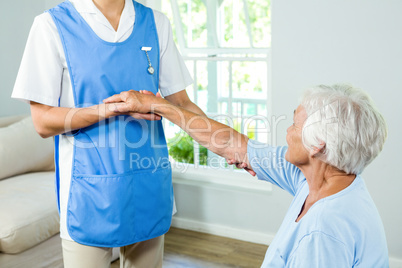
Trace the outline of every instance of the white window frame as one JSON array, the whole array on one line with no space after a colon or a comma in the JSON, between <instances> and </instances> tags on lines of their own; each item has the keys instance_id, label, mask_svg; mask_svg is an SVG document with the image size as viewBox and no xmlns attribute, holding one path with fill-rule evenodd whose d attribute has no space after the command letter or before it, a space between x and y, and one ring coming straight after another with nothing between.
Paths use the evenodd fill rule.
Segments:
<instances>
[{"instance_id":1,"label":"white window frame","mask_svg":"<svg viewBox=\"0 0 402 268\"><path fill-rule=\"evenodd\" d=\"M268 118L272 118L272 107L271 102L272 98L271 81L271 48L258 48L254 47L246 0L239 0L243 2L247 29L250 47L244 48L223 48L219 47L219 40L216 33L216 28L211 38L218 48L203 48L187 47L185 40L177 0L170 0L171 2L174 24L175 24L177 40L184 60L193 62L194 74L194 84L193 99L197 103L197 61L220 62L228 62L229 66L229 96L227 97L228 109L228 116L234 117L232 110L232 101L239 102L243 108L243 100L233 98L232 79L233 74L232 69L233 62L246 61L262 61L266 63L267 77L267 97L264 101L259 100L255 102L261 104L265 104L267 111L265 115ZM173 165L173 180L177 183L192 185L202 185L217 188L221 187L242 190L249 189L249 190L266 192L272 190L271 184L257 180L243 170L235 170L232 166L228 169L217 168L199 165L199 145L194 141L194 164L182 163L175 162ZM217 3L223 1L219 0L203 0L209 13L215 14ZM207 22L209 31L217 22L216 16L208 16L209 23ZM246 55L263 55L260 57L251 57ZM247 103L253 103L253 98L244 102ZM217 114L206 113L211 117ZM241 124L241 129L243 133L244 124ZM225 55L240 55L234 57ZM246 117L240 116L243 120Z\"/></svg>"}]
</instances>

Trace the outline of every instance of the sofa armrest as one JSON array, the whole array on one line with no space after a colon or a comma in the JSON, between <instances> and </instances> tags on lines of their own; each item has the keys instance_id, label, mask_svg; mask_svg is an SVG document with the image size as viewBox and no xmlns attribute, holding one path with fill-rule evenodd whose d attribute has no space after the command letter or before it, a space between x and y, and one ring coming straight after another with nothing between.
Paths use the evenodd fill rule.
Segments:
<instances>
[{"instance_id":1,"label":"sofa armrest","mask_svg":"<svg viewBox=\"0 0 402 268\"><path fill-rule=\"evenodd\" d=\"M23 115L17 115L5 117L0 117L0 128L5 127L6 127L23 119L30 116L31 115L25 114Z\"/></svg>"},{"instance_id":2,"label":"sofa armrest","mask_svg":"<svg viewBox=\"0 0 402 268\"><path fill-rule=\"evenodd\" d=\"M54 169L54 147L52 139L42 139L35 130L31 117L29 116L21 120L6 127L0 128L0 180L12 176L29 172L46 171Z\"/></svg>"}]
</instances>

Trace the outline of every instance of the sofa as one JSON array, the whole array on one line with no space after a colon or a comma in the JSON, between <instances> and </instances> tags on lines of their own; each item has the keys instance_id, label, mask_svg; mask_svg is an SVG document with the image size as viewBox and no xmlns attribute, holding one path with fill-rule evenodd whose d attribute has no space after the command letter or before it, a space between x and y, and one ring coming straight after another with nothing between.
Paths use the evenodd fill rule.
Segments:
<instances>
[{"instance_id":1,"label":"sofa","mask_svg":"<svg viewBox=\"0 0 402 268\"><path fill-rule=\"evenodd\" d=\"M52 139L41 139L34 129L31 117L27 115L0 118L0 267L62 267L62 254L59 234L59 218L54 187L54 162L53 158L54 148Z\"/></svg>"},{"instance_id":2,"label":"sofa","mask_svg":"<svg viewBox=\"0 0 402 268\"><path fill-rule=\"evenodd\" d=\"M0 268L51 267L63 267L61 243L59 235L59 219L54 184L55 175L54 170L54 147L52 138L42 139L35 131L31 117L27 115L20 115L0 118ZM118 248L114 248L113 253L113 260L118 257Z\"/></svg>"}]
</instances>

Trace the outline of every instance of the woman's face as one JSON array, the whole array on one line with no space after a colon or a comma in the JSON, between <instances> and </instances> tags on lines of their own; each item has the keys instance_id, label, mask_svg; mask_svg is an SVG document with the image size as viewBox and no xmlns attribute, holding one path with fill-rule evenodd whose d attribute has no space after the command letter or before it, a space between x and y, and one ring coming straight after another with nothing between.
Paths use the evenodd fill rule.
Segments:
<instances>
[{"instance_id":1,"label":"woman's face","mask_svg":"<svg viewBox=\"0 0 402 268\"><path fill-rule=\"evenodd\" d=\"M287 134L286 139L288 146L288 151L286 152L285 159L289 162L297 166L300 166L309 162L309 153L302 143L302 130L304 122L307 118L307 114L304 108L300 104L294 112L293 123L287 130Z\"/></svg>"}]
</instances>

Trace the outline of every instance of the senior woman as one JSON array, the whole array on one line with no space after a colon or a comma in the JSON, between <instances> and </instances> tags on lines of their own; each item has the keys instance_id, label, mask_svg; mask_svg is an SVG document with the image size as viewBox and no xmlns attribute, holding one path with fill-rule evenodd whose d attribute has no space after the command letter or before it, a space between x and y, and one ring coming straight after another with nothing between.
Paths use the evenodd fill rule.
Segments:
<instances>
[{"instance_id":1,"label":"senior woman","mask_svg":"<svg viewBox=\"0 0 402 268\"><path fill-rule=\"evenodd\" d=\"M203 146L227 159L230 164L235 164L257 175L259 179L269 181L290 193L294 198L280 228L268 249L262 267L388 267L388 255L384 229L376 207L360 175L366 166L380 153L387 135L387 127L384 119L375 107L369 96L361 90L347 85L336 85L332 86L317 86L306 91L300 104L294 112L293 124L287 129L286 141L289 147L274 147L251 140L227 126L173 105L164 99L134 91L125 92L108 98L105 102L115 102L114 111L123 113L132 112L146 113L151 111L162 116L181 127Z\"/></svg>"}]
</instances>

